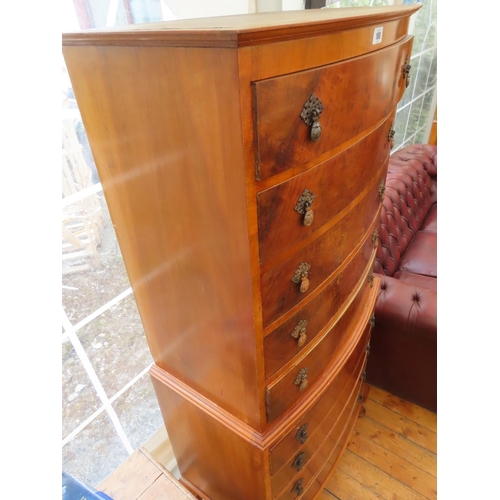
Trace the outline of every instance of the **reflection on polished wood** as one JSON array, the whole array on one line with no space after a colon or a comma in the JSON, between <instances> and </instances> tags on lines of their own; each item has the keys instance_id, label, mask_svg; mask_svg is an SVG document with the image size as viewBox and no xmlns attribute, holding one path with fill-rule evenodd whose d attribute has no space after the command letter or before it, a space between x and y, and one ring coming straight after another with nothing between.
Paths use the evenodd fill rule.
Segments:
<instances>
[{"instance_id":1,"label":"reflection on polished wood","mask_svg":"<svg viewBox=\"0 0 500 500\"><path fill-rule=\"evenodd\" d=\"M318 498L322 500L367 500L372 499L431 500L436 498L437 468L436 443L437 415L372 386L365 403L366 413L364 417L357 420L346 450L338 463L334 473L328 480ZM169 440L163 426L157 433L104 481L98 488L117 500L149 500L154 498L164 500L194 499L161 464L175 467Z\"/></svg>"}]
</instances>

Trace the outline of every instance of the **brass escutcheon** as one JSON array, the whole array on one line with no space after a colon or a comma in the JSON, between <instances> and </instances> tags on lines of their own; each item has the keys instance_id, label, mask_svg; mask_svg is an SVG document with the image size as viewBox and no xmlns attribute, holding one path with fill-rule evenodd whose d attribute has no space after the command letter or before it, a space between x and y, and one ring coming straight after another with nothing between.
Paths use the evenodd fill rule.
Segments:
<instances>
[{"instance_id":1,"label":"brass escutcheon","mask_svg":"<svg viewBox=\"0 0 500 500\"><path fill-rule=\"evenodd\" d=\"M307 376L308 372L308 368L301 368L294 381L294 385L297 385L301 391L307 388L308 384Z\"/></svg>"},{"instance_id":2,"label":"brass escutcheon","mask_svg":"<svg viewBox=\"0 0 500 500\"><path fill-rule=\"evenodd\" d=\"M376 248L378 243L378 231L376 230L375 229L372 235L372 241L374 248Z\"/></svg>"},{"instance_id":3,"label":"brass escutcheon","mask_svg":"<svg viewBox=\"0 0 500 500\"><path fill-rule=\"evenodd\" d=\"M303 487L302 485L303 481L303 477L295 482L293 487L291 491L291 493L296 493L297 495L298 496L302 494L303 492Z\"/></svg>"},{"instance_id":4,"label":"brass escutcheon","mask_svg":"<svg viewBox=\"0 0 500 500\"><path fill-rule=\"evenodd\" d=\"M304 216L303 221L304 226L310 226L314 219L314 213L312 209L312 204L315 198L315 194L305 188L294 208L295 211Z\"/></svg>"},{"instance_id":5,"label":"brass escutcheon","mask_svg":"<svg viewBox=\"0 0 500 500\"><path fill-rule=\"evenodd\" d=\"M385 193L386 187L384 181L381 181L379 187L378 193L381 199L381 202L383 202L385 198Z\"/></svg>"},{"instance_id":6,"label":"brass escutcheon","mask_svg":"<svg viewBox=\"0 0 500 500\"><path fill-rule=\"evenodd\" d=\"M394 146L395 128L394 130L392 123L391 125L388 133L388 137L387 138L390 145L391 150Z\"/></svg>"},{"instance_id":7,"label":"brass escutcheon","mask_svg":"<svg viewBox=\"0 0 500 500\"><path fill-rule=\"evenodd\" d=\"M294 439L298 441L302 444L303 444L308 440L307 431L309 424L307 423L301 426L297 432Z\"/></svg>"},{"instance_id":8,"label":"brass escutcheon","mask_svg":"<svg viewBox=\"0 0 500 500\"><path fill-rule=\"evenodd\" d=\"M300 452L295 458L292 464L292 468L294 468L298 471L302 470L304 463L304 458L305 452Z\"/></svg>"},{"instance_id":9,"label":"brass escutcheon","mask_svg":"<svg viewBox=\"0 0 500 500\"><path fill-rule=\"evenodd\" d=\"M292 282L300 285L300 293L304 293L308 290L310 283L308 278L308 274L311 266L307 263L301 263L296 270L292 278Z\"/></svg>"},{"instance_id":10,"label":"brass escutcheon","mask_svg":"<svg viewBox=\"0 0 500 500\"><path fill-rule=\"evenodd\" d=\"M373 288L374 284L374 275L372 274L371 273L368 277L368 282L370 286L370 288Z\"/></svg>"},{"instance_id":11,"label":"brass escutcheon","mask_svg":"<svg viewBox=\"0 0 500 500\"><path fill-rule=\"evenodd\" d=\"M407 80L406 81L406 87L407 89L410 83L410 72L411 66L409 63L409 56L407 56L403 68L403 79Z\"/></svg>"},{"instance_id":12,"label":"brass escutcheon","mask_svg":"<svg viewBox=\"0 0 500 500\"><path fill-rule=\"evenodd\" d=\"M319 98L312 93L309 98L304 105L300 116L305 123L311 127L310 136L311 140L315 142L319 140L322 130L321 126L319 122L319 118L321 114L324 109L324 106Z\"/></svg>"},{"instance_id":13,"label":"brass escutcheon","mask_svg":"<svg viewBox=\"0 0 500 500\"><path fill-rule=\"evenodd\" d=\"M300 320L295 327L292 333L291 332L291 337L298 340L297 344L300 348L301 347L305 344L306 340L307 340L306 329L308 322L307 320Z\"/></svg>"}]
</instances>

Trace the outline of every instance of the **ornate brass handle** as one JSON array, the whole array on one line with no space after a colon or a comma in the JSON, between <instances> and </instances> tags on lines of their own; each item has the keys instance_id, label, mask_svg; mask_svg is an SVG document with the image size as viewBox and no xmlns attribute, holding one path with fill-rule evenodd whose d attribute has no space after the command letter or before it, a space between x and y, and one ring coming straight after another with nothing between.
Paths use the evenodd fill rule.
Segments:
<instances>
[{"instance_id":1,"label":"ornate brass handle","mask_svg":"<svg viewBox=\"0 0 500 500\"><path fill-rule=\"evenodd\" d=\"M374 275L372 274L371 273L368 277L368 282L370 286L370 288L373 288L374 284Z\"/></svg>"},{"instance_id":2,"label":"ornate brass handle","mask_svg":"<svg viewBox=\"0 0 500 500\"><path fill-rule=\"evenodd\" d=\"M300 284L300 293L304 293L308 290L310 283L308 278L308 274L311 266L307 263L301 263L296 270L292 278L292 282L297 283L295 284Z\"/></svg>"},{"instance_id":3,"label":"ornate brass handle","mask_svg":"<svg viewBox=\"0 0 500 500\"><path fill-rule=\"evenodd\" d=\"M291 491L291 493L296 493L297 495L298 496L302 494L303 492L303 487L302 485L303 481L303 477L295 482L293 487Z\"/></svg>"},{"instance_id":4,"label":"ornate brass handle","mask_svg":"<svg viewBox=\"0 0 500 500\"><path fill-rule=\"evenodd\" d=\"M308 438L307 433L307 429L309 425L310 424L306 423L301 426L295 436L295 440L299 441L302 445L306 442Z\"/></svg>"},{"instance_id":5,"label":"ornate brass handle","mask_svg":"<svg viewBox=\"0 0 500 500\"><path fill-rule=\"evenodd\" d=\"M321 126L319 122L319 118L324 108L324 106L319 98L312 93L309 98L304 105L300 116L307 125L311 126L310 136L311 140L315 142L319 140L322 130Z\"/></svg>"},{"instance_id":6,"label":"ornate brass handle","mask_svg":"<svg viewBox=\"0 0 500 500\"><path fill-rule=\"evenodd\" d=\"M379 238L377 229L376 231L375 229L372 235L372 241L374 248L376 248L378 243L378 238Z\"/></svg>"},{"instance_id":7,"label":"ornate brass handle","mask_svg":"<svg viewBox=\"0 0 500 500\"><path fill-rule=\"evenodd\" d=\"M314 219L314 213L312 210L312 204L316 196L310 191L304 188L304 191L299 198L294 208L295 211L304 216L303 223L306 226L310 226Z\"/></svg>"},{"instance_id":8,"label":"ornate brass handle","mask_svg":"<svg viewBox=\"0 0 500 500\"><path fill-rule=\"evenodd\" d=\"M406 81L406 88L408 88L410 81L410 72L411 66L409 63L409 56L407 56L403 68L403 79L407 80Z\"/></svg>"},{"instance_id":9,"label":"ornate brass handle","mask_svg":"<svg viewBox=\"0 0 500 500\"><path fill-rule=\"evenodd\" d=\"M304 458L305 452L300 452L295 458L292 464L292 467L296 469L298 471L302 470L302 469L304 465Z\"/></svg>"},{"instance_id":10,"label":"ornate brass handle","mask_svg":"<svg viewBox=\"0 0 500 500\"><path fill-rule=\"evenodd\" d=\"M370 318L369 322L372 328L375 326L375 316L373 313L372 316Z\"/></svg>"},{"instance_id":11,"label":"ornate brass handle","mask_svg":"<svg viewBox=\"0 0 500 500\"><path fill-rule=\"evenodd\" d=\"M300 320L295 327L292 333L291 332L291 337L298 340L297 345L299 346L297 347L302 347L305 343L307 339L306 333L306 329L308 322L307 320Z\"/></svg>"},{"instance_id":12,"label":"ornate brass handle","mask_svg":"<svg viewBox=\"0 0 500 500\"><path fill-rule=\"evenodd\" d=\"M386 187L384 182L383 179L380 183L378 193L381 199L381 202L383 202L385 198L385 193Z\"/></svg>"},{"instance_id":13,"label":"ornate brass handle","mask_svg":"<svg viewBox=\"0 0 500 500\"><path fill-rule=\"evenodd\" d=\"M370 353L370 342L369 340L365 349L366 354L369 355Z\"/></svg>"},{"instance_id":14,"label":"ornate brass handle","mask_svg":"<svg viewBox=\"0 0 500 500\"><path fill-rule=\"evenodd\" d=\"M297 385L301 391L306 389L308 385L307 375L308 373L308 368L301 368L294 381L294 385Z\"/></svg>"},{"instance_id":15,"label":"ornate brass handle","mask_svg":"<svg viewBox=\"0 0 500 500\"><path fill-rule=\"evenodd\" d=\"M388 137L387 138L390 145L391 150L394 146L395 128L394 130L392 123L391 125L388 133Z\"/></svg>"}]
</instances>

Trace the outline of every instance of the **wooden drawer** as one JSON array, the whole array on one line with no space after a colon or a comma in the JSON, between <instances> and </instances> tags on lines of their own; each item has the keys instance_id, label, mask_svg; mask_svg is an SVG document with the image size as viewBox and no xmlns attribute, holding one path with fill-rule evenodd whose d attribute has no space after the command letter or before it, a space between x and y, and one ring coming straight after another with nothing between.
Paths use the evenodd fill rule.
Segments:
<instances>
[{"instance_id":1,"label":"wooden drawer","mask_svg":"<svg viewBox=\"0 0 500 500\"><path fill-rule=\"evenodd\" d=\"M316 429L312 429L309 437L304 445L300 446L298 450L290 456L284 465L277 471L272 470L271 485L272 495L275 496L291 481L293 477L303 469L325 439L334 426L351 398L353 392L359 393L362 371L364 368L364 358L363 363L358 364L356 372L352 374L350 378L345 379L344 384L336 383L337 389L337 396L331 403L330 410L326 416ZM360 344L366 347L367 339L365 336ZM271 464L274 458L271 454Z\"/></svg>"},{"instance_id":2,"label":"wooden drawer","mask_svg":"<svg viewBox=\"0 0 500 500\"><path fill-rule=\"evenodd\" d=\"M335 446L331 451L331 453L322 469L310 483L306 490L300 498L303 500L313 500L322 488L332 472L343 451L347 447L349 439L353 431L360 412L355 410L352 413L347 424L346 425L342 436Z\"/></svg>"},{"instance_id":3,"label":"wooden drawer","mask_svg":"<svg viewBox=\"0 0 500 500\"><path fill-rule=\"evenodd\" d=\"M275 474L294 456L298 453L303 445L308 443L309 439L313 436L333 407L343 391L345 386L349 385L349 381L357 381L362 369L366 363L369 338L364 337L358 344L353 352L342 368L316 402L301 418L297 420L293 428L279 441L270 448L270 466L271 474Z\"/></svg>"},{"instance_id":4,"label":"wooden drawer","mask_svg":"<svg viewBox=\"0 0 500 500\"><path fill-rule=\"evenodd\" d=\"M333 360L341 359L345 353L354 348L353 343L359 341L374 309L377 294L377 290L367 282L359 292L347 310L318 343L305 353L303 357L283 375L266 387L267 418L269 423L273 422L302 398L310 389ZM299 380L301 374L306 375L306 381Z\"/></svg>"},{"instance_id":5,"label":"wooden drawer","mask_svg":"<svg viewBox=\"0 0 500 500\"><path fill-rule=\"evenodd\" d=\"M360 186L371 185L387 162L390 154L390 143L387 135L394 118L394 112L387 120L368 136L342 153L303 173L257 194L259 234L260 261L262 265L277 258L280 254L309 237L320 228L352 203L360 193ZM309 213L305 214L305 206L310 203ZM311 217L312 223L305 226ZM314 196L312 203L308 201Z\"/></svg>"},{"instance_id":6,"label":"wooden drawer","mask_svg":"<svg viewBox=\"0 0 500 500\"><path fill-rule=\"evenodd\" d=\"M384 168L379 177L367 188L367 192L351 210L331 228L315 240L287 259L272 267L261 275L262 307L263 323L264 329L302 301L331 275L345 260L363 239L367 237L367 232L376 230L379 213L378 209L380 205L379 186L381 181L385 180L386 168ZM310 266L308 272L309 288L302 293L300 284L293 281L294 276L302 265Z\"/></svg>"},{"instance_id":7,"label":"wooden drawer","mask_svg":"<svg viewBox=\"0 0 500 500\"><path fill-rule=\"evenodd\" d=\"M256 133L256 178L261 180L313 159L326 152L361 134L391 113L400 99L406 87L406 81L402 74L405 60L411 56L412 38L407 36L403 41L370 54L315 69L260 81L253 83ZM311 128L301 117L304 106L312 94L319 98L324 107L319 118L321 136L316 142L311 139Z\"/></svg>"},{"instance_id":8,"label":"wooden drawer","mask_svg":"<svg viewBox=\"0 0 500 500\"><path fill-rule=\"evenodd\" d=\"M350 297L354 290L358 288L359 280L365 280L368 273L372 267L376 251L373 247L372 240L370 236L344 269L330 282L326 288L286 321L264 338L264 349L265 379L269 379L274 373L285 365L308 346L322 330L328 322L332 320ZM299 337L297 332L301 332Z\"/></svg>"},{"instance_id":9,"label":"wooden drawer","mask_svg":"<svg viewBox=\"0 0 500 500\"><path fill-rule=\"evenodd\" d=\"M294 499L304 490L309 486L318 470L321 470L326 464L337 444L344 438L353 414L357 415L359 413L360 403L359 398L362 385L362 381L360 380L351 394L349 399L338 419L324 440L311 458L308 463L300 472L295 475L282 492L278 496L279 500L290 500Z\"/></svg>"}]
</instances>

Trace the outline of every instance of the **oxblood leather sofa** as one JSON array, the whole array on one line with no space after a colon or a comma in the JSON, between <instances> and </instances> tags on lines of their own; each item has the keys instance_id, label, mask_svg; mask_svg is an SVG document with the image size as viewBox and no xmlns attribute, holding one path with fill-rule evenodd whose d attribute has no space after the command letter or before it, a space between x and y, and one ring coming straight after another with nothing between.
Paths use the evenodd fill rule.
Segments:
<instances>
[{"instance_id":1,"label":"oxblood leather sofa","mask_svg":"<svg viewBox=\"0 0 500 500\"><path fill-rule=\"evenodd\" d=\"M394 153L390 159L378 233L379 239L374 271L380 278L380 288L375 311L375 324L372 334L366 377L368 382L397 396L433 411L437 412L437 146L425 145L413 145Z\"/></svg>"}]
</instances>

